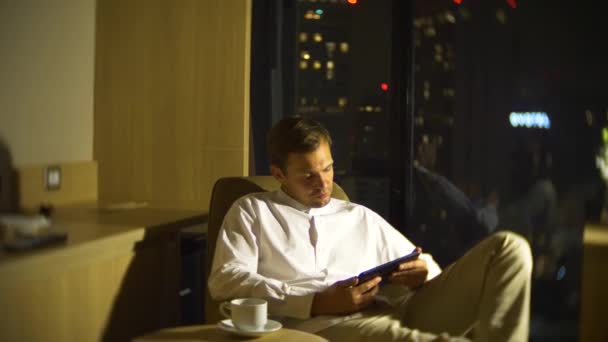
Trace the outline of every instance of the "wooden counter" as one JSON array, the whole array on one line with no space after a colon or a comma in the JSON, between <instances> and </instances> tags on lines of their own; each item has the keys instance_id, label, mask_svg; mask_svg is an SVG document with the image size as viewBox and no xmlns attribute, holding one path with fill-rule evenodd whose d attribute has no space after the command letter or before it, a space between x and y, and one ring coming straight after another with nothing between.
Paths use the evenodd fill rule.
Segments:
<instances>
[{"instance_id":1,"label":"wooden counter","mask_svg":"<svg viewBox=\"0 0 608 342\"><path fill-rule=\"evenodd\" d=\"M607 271L608 259L608 225L592 224L586 224L584 233L583 269L582 273L580 329L581 329L579 341L608 341L608 328L606 325L606 319L608 316L608 275Z\"/></svg>"},{"instance_id":2,"label":"wooden counter","mask_svg":"<svg viewBox=\"0 0 608 342\"><path fill-rule=\"evenodd\" d=\"M179 318L179 231L183 228L201 224L205 218L202 212L146 208L126 210L99 210L90 205L58 209L53 217L52 230L67 231L68 238L65 244L24 253L9 253L0 250L0 337L0 341L127 341L144 333L175 325Z\"/></svg>"}]
</instances>

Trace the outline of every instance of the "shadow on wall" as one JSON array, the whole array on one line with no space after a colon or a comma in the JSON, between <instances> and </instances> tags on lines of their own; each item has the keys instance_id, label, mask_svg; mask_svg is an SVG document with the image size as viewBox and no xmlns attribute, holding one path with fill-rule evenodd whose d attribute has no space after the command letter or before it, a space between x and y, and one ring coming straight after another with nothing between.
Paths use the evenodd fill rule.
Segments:
<instances>
[{"instance_id":1,"label":"shadow on wall","mask_svg":"<svg viewBox=\"0 0 608 342\"><path fill-rule=\"evenodd\" d=\"M15 212L17 211L19 202L18 193L18 179L17 174L12 164L12 159L9 148L2 137L0 137L0 213Z\"/></svg>"}]
</instances>

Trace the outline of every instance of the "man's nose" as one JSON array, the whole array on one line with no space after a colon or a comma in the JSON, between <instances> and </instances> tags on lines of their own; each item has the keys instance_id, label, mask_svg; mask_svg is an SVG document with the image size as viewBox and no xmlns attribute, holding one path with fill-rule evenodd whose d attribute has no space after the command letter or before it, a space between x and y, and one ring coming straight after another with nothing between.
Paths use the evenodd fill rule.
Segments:
<instances>
[{"instance_id":1,"label":"man's nose","mask_svg":"<svg viewBox=\"0 0 608 342\"><path fill-rule=\"evenodd\" d=\"M321 175L318 177L319 183L318 181L319 187L321 187L324 189L328 187L331 181L330 177L327 175Z\"/></svg>"}]
</instances>

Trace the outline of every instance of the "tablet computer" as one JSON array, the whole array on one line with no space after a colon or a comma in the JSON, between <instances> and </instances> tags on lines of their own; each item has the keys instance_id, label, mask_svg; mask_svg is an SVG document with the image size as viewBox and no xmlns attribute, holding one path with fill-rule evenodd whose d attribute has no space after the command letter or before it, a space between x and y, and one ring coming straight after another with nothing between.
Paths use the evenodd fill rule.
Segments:
<instances>
[{"instance_id":1,"label":"tablet computer","mask_svg":"<svg viewBox=\"0 0 608 342\"><path fill-rule=\"evenodd\" d=\"M386 279L392 272L396 271L401 263L417 259L420 254L420 249L416 249L409 254L399 258L393 260L363 272L358 275L359 283L360 284L367 281L372 279L377 276L383 277L383 284Z\"/></svg>"}]
</instances>

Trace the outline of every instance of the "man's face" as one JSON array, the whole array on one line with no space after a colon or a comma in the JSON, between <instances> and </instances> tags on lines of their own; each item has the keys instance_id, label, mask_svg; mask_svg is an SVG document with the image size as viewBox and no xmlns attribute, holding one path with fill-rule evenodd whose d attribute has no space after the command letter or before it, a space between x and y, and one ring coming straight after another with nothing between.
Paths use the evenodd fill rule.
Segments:
<instances>
[{"instance_id":1,"label":"man's face","mask_svg":"<svg viewBox=\"0 0 608 342\"><path fill-rule=\"evenodd\" d=\"M273 175L281 184L282 190L302 204L308 207L323 207L329 202L333 187L333 161L328 143L326 141L322 141L316 150L308 153L289 153L286 161L285 172L275 165L271 165L271 171Z\"/></svg>"}]
</instances>

